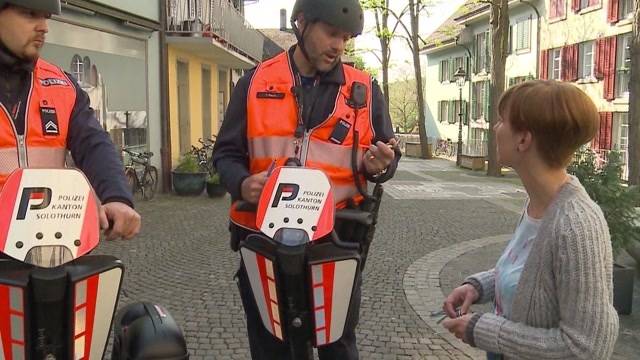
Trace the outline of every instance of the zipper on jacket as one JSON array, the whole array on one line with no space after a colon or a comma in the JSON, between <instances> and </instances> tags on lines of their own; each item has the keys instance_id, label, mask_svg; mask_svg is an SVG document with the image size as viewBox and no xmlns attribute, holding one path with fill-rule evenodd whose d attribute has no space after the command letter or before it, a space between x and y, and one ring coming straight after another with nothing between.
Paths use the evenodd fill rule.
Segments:
<instances>
[{"instance_id":1,"label":"zipper on jacket","mask_svg":"<svg viewBox=\"0 0 640 360\"><path fill-rule=\"evenodd\" d=\"M306 161L308 153L309 144L310 140L311 130L305 130L302 142L302 147L300 153L300 157L299 159L302 165L302 166L306 166Z\"/></svg>"},{"instance_id":2,"label":"zipper on jacket","mask_svg":"<svg viewBox=\"0 0 640 360\"><path fill-rule=\"evenodd\" d=\"M13 117L3 104L0 103L0 107L5 114L10 123L13 132L16 140L17 145L18 157L18 167L24 167L23 164L27 165L26 164L26 148L24 145L24 136L17 134L17 130L15 126Z\"/></svg>"},{"instance_id":3,"label":"zipper on jacket","mask_svg":"<svg viewBox=\"0 0 640 360\"><path fill-rule=\"evenodd\" d=\"M30 77L30 86L25 107L25 111L23 120L24 124L24 128L23 135L18 135L16 130L16 134L18 139L19 163L20 167L24 168L28 167L28 161L27 152L26 139L28 132L28 123L29 110L31 103L31 99L34 87L34 74L35 73L31 72Z\"/></svg>"},{"instance_id":4,"label":"zipper on jacket","mask_svg":"<svg viewBox=\"0 0 640 360\"><path fill-rule=\"evenodd\" d=\"M18 145L18 153L19 167L24 168L28 167L27 166L27 157L25 140L25 136L23 135L17 135Z\"/></svg>"}]
</instances>

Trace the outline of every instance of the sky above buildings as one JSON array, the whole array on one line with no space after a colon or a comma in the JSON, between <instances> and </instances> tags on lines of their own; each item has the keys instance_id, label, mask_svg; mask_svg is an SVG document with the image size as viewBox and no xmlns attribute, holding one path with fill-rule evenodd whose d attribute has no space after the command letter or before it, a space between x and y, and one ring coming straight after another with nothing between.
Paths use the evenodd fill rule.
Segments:
<instances>
[{"instance_id":1,"label":"sky above buildings","mask_svg":"<svg viewBox=\"0 0 640 360\"><path fill-rule=\"evenodd\" d=\"M280 28L280 9L287 9L287 16L290 16L295 0L258 0L257 2L251 1L245 4L245 15L248 21L256 29L270 28ZM421 34L424 38L435 31L465 0L436 0L431 2L428 13L423 14L420 23ZM395 80L401 80L408 74L413 74L413 66L411 53L404 39L395 39L392 45L392 66L390 70L390 79ZM375 16L367 10L365 20L365 29L364 34L358 37L356 43L356 48L360 50L368 66L373 67L381 67L375 55L367 52L373 49L380 49L379 41L375 34ZM390 7L399 13L408 2L407 0L390 0ZM389 27L392 28L395 23L391 17ZM398 34L404 35L404 31L399 29ZM408 16L405 22L409 28Z\"/></svg>"}]
</instances>

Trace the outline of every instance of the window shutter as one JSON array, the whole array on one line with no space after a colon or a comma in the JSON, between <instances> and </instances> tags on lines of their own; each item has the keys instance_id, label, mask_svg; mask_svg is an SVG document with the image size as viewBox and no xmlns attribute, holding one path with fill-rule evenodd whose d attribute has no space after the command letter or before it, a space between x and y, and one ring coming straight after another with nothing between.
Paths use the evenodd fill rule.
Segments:
<instances>
[{"instance_id":1,"label":"window shutter","mask_svg":"<svg viewBox=\"0 0 640 360\"><path fill-rule=\"evenodd\" d=\"M437 119L441 124L442 120L442 101L438 101L437 104Z\"/></svg>"},{"instance_id":2,"label":"window shutter","mask_svg":"<svg viewBox=\"0 0 640 360\"><path fill-rule=\"evenodd\" d=\"M486 68L486 72L489 73L491 72L492 51L492 32L490 29L487 33L486 40L486 64L487 62Z\"/></svg>"},{"instance_id":3,"label":"window shutter","mask_svg":"<svg viewBox=\"0 0 640 360\"><path fill-rule=\"evenodd\" d=\"M604 79L604 68L605 60L604 60L606 52L606 43L605 39L596 39L595 48L595 71L594 71L596 79L600 80Z\"/></svg>"},{"instance_id":4,"label":"window shutter","mask_svg":"<svg viewBox=\"0 0 640 360\"><path fill-rule=\"evenodd\" d=\"M469 57L465 57L465 71L467 75L467 78L471 79L471 68L470 59Z\"/></svg>"},{"instance_id":5,"label":"window shutter","mask_svg":"<svg viewBox=\"0 0 640 360\"><path fill-rule=\"evenodd\" d=\"M593 139L592 144L592 148L596 150L611 150L612 146L613 120L613 112L600 112L600 126L597 137Z\"/></svg>"},{"instance_id":6,"label":"window shutter","mask_svg":"<svg viewBox=\"0 0 640 360\"><path fill-rule=\"evenodd\" d=\"M528 49L532 48L531 47L530 41L531 43L531 26L532 22L530 17L529 19L525 20L524 25L523 24L524 29L523 34L524 32L523 39L523 48Z\"/></svg>"},{"instance_id":7,"label":"window shutter","mask_svg":"<svg viewBox=\"0 0 640 360\"><path fill-rule=\"evenodd\" d=\"M540 75L539 73L540 79L546 80L548 79L549 65L549 50L546 49L541 51L539 63L540 63Z\"/></svg>"},{"instance_id":8,"label":"window shutter","mask_svg":"<svg viewBox=\"0 0 640 360\"><path fill-rule=\"evenodd\" d=\"M509 27L508 42L508 49L507 53L509 54L513 53L514 45L514 25L510 25Z\"/></svg>"},{"instance_id":9,"label":"window shutter","mask_svg":"<svg viewBox=\"0 0 640 360\"><path fill-rule=\"evenodd\" d=\"M455 115L455 100L450 100L448 103L448 122L449 124L453 124L456 122Z\"/></svg>"},{"instance_id":10,"label":"window shutter","mask_svg":"<svg viewBox=\"0 0 640 360\"><path fill-rule=\"evenodd\" d=\"M618 22L619 20L618 14L619 10L619 0L609 0L608 15L607 19L609 23L613 24Z\"/></svg>"},{"instance_id":11,"label":"window shutter","mask_svg":"<svg viewBox=\"0 0 640 360\"><path fill-rule=\"evenodd\" d=\"M558 8L557 0L550 0L550 19L554 19L554 18L558 17L558 13L557 6Z\"/></svg>"},{"instance_id":12,"label":"window shutter","mask_svg":"<svg viewBox=\"0 0 640 360\"><path fill-rule=\"evenodd\" d=\"M577 13L578 12L580 11L580 5L581 1L579 0L572 0L572 10Z\"/></svg>"},{"instance_id":13,"label":"window shutter","mask_svg":"<svg viewBox=\"0 0 640 360\"><path fill-rule=\"evenodd\" d=\"M484 118L486 122L490 122L489 108L490 90L490 81L484 81L483 106L483 112Z\"/></svg>"},{"instance_id":14,"label":"window shutter","mask_svg":"<svg viewBox=\"0 0 640 360\"><path fill-rule=\"evenodd\" d=\"M603 71L604 69L604 98L609 101L615 100L616 55L617 36L612 36L605 39L605 49Z\"/></svg>"},{"instance_id":15,"label":"window shutter","mask_svg":"<svg viewBox=\"0 0 640 360\"><path fill-rule=\"evenodd\" d=\"M605 124L606 128L605 135L605 145L607 150L611 150L612 149L612 145L613 121L613 114L612 112L608 112L606 113L605 114Z\"/></svg>"},{"instance_id":16,"label":"window shutter","mask_svg":"<svg viewBox=\"0 0 640 360\"><path fill-rule=\"evenodd\" d=\"M599 127L598 131L594 137L591 142L591 149L594 150L599 150L600 148L600 135L603 128L602 126L603 118L603 113L601 112L599 113L600 121Z\"/></svg>"},{"instance_id":17,"label":"window shutter","mask_svg":"<svg viewBox=\"0 0 640 360\"><path fill-rule=\"evenodd\" d=\"M463 119L463 123L465 126L469 124L468 113L468 102L465 100L463 100L462 105Z\"/></svg>"},{"instance_id":18,"label":"window shutter","mask_svg":"<svg viewBox=\"0 0 640 360\"><path fill-rule=\"evenodd\" d=\"M571 57L570 57L568 73L569 77L569 81L576 81L578 78L578 66L579 60L578 62L579 52L579 44L574 44L569 46L570 48L570 53Z\"/></svg>"},{"instance_id":19,"label":"window shutter","mask_svg":"<svg viewBox=\"0 0 640 360\"><path fill-rule=\"evenodd\" d=\"M560 77L562 81L568 81L569 79L570 63L570 46L566 46L561 49L561 73Z\"/></svg>"},{"instance_id":20,"label":"window shutter","mask_svg":"<svg viewBox=\"0 0 640 360\"><path fill-rule=\"evenodd\" d=\"M478 97L477 86L475 82L473 85L472 83L473 89L472 93L471 106L471 117L474 121L478 118L477 113Z\"/></svg>"},{"instance_id":21,"label":"window shutter","mask_svg":"<svg viewBox=\"0 0 640 360\"><path fill-rule=\"evenodd\" d=\"M439 66L438 81L441 82L443 81L442 76L443 69L443 65L442 61L440 61Z\"/></svg>"}]
</instances>

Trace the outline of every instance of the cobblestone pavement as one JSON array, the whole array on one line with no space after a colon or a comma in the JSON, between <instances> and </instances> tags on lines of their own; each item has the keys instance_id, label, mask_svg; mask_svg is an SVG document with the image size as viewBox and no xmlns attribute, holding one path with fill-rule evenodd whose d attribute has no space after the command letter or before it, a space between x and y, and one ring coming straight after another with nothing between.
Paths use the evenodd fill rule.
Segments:
<instances>
[{"instance_id":1,"label":"cobblestone pavement","mask_svg":"<svg viewBox=\"0 0 640 360\"><path fill-rule=\"evenodd\" d=\"M381 208L379 225L365 270L360 324L358 330L358 342L362 359L468 359L465 355L428 326L412 308L405 295L403 278L411 263L436 250L478 238L504 234L511 231L518 215L509 209L523 195L513 189L513 181L489 181L490 185L505 189L500 198L466 196L464 190L446 198L424 196L424 192L434 194L428 184L436 188L441 181L451 183L445 191L456 191L454 182L469 183L468 176L481 177L456 170L449 161L439 160L426 161L409 159L402 161L397 176L387 186L390 194L401 192L407 181L421 182L420 191L411 191L415 196L386 196ZM121 303L143 300L154 301L165 305L184 329L192 359L249 359L241 302L233 279L238 263L238 256L229 249L227 223L228 198L210 199L204 197L184 198L172 196L160 196L153 200L137 204L143 218L143 233L133 241L104 243L98 252L113 254L121 259L127 268Z\"/></svg>"}]
</instances>

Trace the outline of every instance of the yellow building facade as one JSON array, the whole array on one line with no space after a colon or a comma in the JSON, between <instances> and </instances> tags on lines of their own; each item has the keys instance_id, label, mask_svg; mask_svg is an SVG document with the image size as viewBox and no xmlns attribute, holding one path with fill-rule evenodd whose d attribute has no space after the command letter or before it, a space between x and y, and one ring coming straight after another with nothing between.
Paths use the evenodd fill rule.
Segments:
<instances>
[{"instance_id":1,"label":"yellow building facade","mask_svg":"<svg viewBox=\"0 0 640 360\"><path fill-rule=\"evenodd\" d=\"M209 138L216 134L223 119L220 117L219 108L222 104L218 100L220 91L226 93L227 84L220 84L219 65L195 54L180 50L169 45L168 52L168 67L171 143L172 162L175 164L184 153L190 149L192 145L199 145L199 139Z\"/></svg>"}]
</instances>

